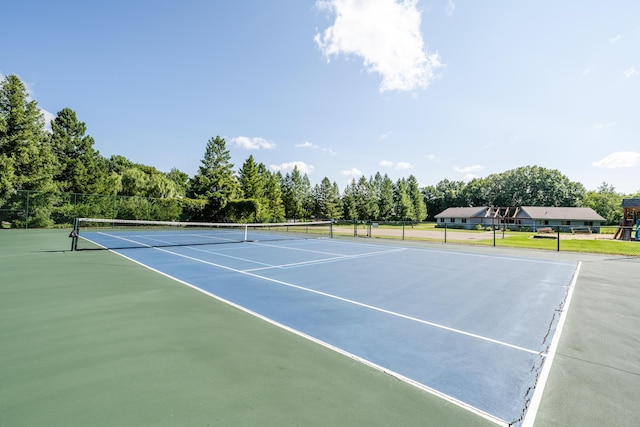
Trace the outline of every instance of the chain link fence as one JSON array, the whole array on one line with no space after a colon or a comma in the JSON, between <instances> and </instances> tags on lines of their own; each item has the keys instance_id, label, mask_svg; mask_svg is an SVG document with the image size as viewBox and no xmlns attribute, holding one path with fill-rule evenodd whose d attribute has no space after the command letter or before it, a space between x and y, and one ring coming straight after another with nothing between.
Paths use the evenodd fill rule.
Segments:
<instances>
[{"instance_id":1,"label":"chain link fence","mask_svg":"<svg viewBox=\"0 0 640 427\"><path fill-rule=\"evenodd\" d=\"M0 220L3 228L32 228L71 227L76 217L115 219L158 220L165 221L186 221L198 216L204 207L205 201L182 198L169 199L132 196L100 195L72 193L57 193L20 190L13 193L5 200L0 202Z\"/></svg>"},{"instance_id":2,"label":"chain link fence","mask_svg":"<svg viewBox=\"0 0 640 427\"><path fill-rule=\"evenodd\" d=\"M356 220L346 221L335 222L333 231L335 235L371 238L424 241L447 244L458 244L562 251L601 253L640 256L640 240L635 239L638 234L636 226L632 229L615 226L599 226L597 230L586 227L554 226L540 227L535 230L525 227L510 226L494 227L470 230L459 227L448 227L446 223L442 226L436 228L433 223L418 223L406 221L388 222L380 222ZM620 238L621 233L626 239Z\"/></svg>"}]
</instances>

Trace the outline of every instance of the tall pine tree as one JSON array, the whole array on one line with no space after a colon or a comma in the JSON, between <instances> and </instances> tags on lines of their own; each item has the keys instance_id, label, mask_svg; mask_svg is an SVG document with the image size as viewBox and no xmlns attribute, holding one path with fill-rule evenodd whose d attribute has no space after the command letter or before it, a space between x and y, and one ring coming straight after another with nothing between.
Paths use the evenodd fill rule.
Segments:
<instances>
[{"instance_id":1,"label":"tall pine tree","mask_svg":"<svg viewBox=\"0 0 640 427\"><path fill-rule=\"evenodd\" d=\"M78 120L75 112L68 108L63 108L51 123L52 131L51 137L52 149L58 160L60 167L55 179L61 191L74 193L105 194L113 193L108 187L107 161L93 148L94 142L93 138L86 134L86 124Z\"/></svg>"},{"instance_id":2,"label":"tall pine tree","mask_svg":"<svg viewBox=\"0 0 640 427\"><path fill-rule=\"evenodd\" d=\"M234 199L238 196L239 188L237 180L233 172L233 165L230 161L231 159L230 152L226 146L226 141L222 138L217 136L208 141L205 151L204 157L197 173L190 182L189 196L193 198L207 199L207 204L204 211L205 219L216 220L224 220L224 210L230 200Z\"/></svg>"},{"instance_id":3,"label":"tall pine tree","mask_svg":"<svg viewBox=\"0 0 640 427\"><path fill-rule=\"evenodd\" d=\"M34 100L30 100L24 84L16 75L9 75L0 84L0 164L3 176L0 180L0 195L6 198L16 190L31 190L28 222L33 226L46 226L50 224L52 198L46 195L57 191L53 178L58 168L57 160L51 149L50 136L46 131L43 115ZM22 202L14 197L11 209L25 209L27 205L19 206Z\"/></svg>"}]
</instances>

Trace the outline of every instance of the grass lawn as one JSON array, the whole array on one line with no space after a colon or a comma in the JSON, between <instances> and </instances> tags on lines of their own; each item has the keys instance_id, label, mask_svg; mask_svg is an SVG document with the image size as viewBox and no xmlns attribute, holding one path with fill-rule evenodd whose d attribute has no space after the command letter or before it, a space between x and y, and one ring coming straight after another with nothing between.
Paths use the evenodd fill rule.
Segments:
<instances>
[{"instance_id":1,"label":"grass lawn","mask_svg":"<svg viewBox=\"0 0 640 427\"><path fill-rule=\"evenodd\" d=\"M372 229L372 233L375 238L444 242L446 233L446 243L490 246L494 244L493 236L486 239L479 238L479 234L493 234L488 230L468 230L457 228L437 228L435 222L424 222L418 224L386 223L380 223ZM623 255L640 256L640 242L614 240L613 236L618 227L602 227L601 233L591 235L592 238L572 239L573 235L569 233L560 233L560 251ZM557 234L550 235L546 238L535 238L537 233L529 232L506 231L503 238L503 231L496 231L495 236L495 246L506 247L547 250L554 251L558 250ZM334 234L352 236L353 224L339 224L340 232L334 227ZM366 237L370 225L364 224L357 224L357 235Z\"/></svg>"},{"instance_id":2,"label":"grass lawn","mask_svg":"<svg viewBox=\"0 0 640 427\"><path fill-rule=\"evenodd\" d=\"M640 256L640 242L631 241L631 242L615 240L589 239L570 239L567 234L560 233L560 251L564 251L607 254ZM503 239L501 233L496 233L496 246L533 249L552 250L558 250L558 240L547 238L539 239L533 238L537 233L511 232ZM458 243L486 245L493 245L493 239L485 239L487 240L467 241L451 241Z\"/></svg>"}]
</instances>

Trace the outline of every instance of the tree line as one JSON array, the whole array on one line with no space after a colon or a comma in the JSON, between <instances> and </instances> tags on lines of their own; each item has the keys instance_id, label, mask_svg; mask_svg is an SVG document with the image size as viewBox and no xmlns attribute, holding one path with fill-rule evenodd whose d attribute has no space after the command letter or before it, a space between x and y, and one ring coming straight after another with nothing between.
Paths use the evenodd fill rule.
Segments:
<instances>
[{"instance_id":1,"label":"tree line","mask_svg":"<svg viewBox=\"0 0 640 427\"><path fill-rule=\"evenodd\" d=\"M175 168L168 172L162 172L151 166L135 163L120 155L105 157L94 147L95 141L87 132L87 127L70 107L58 111L48 130L36 101L30 98L22 81L16 75L9 75L0 82L0 212L2 219L20 227L22 221L29 221L32 227L69 223L73 216L102 216L130 219L193 220L248 222L279 222L288 219L329 219L421 222L452 206L590 206L613 224L621 217L620 202L623 196L605 182L597 191L587 192L582 184L571 181L558 171L535 166L527 166L465 182L444 180L434 185L420 188L414 175L393 181L385 174L354 179L341 191L336 183L325 177L315 185L296 168L287 173L273 172L250 155L236 172L225 139L217 136L207 141L201 165L193 177ZM25 204L24 192L31 197Z\"/></svg>"}]
</instances>

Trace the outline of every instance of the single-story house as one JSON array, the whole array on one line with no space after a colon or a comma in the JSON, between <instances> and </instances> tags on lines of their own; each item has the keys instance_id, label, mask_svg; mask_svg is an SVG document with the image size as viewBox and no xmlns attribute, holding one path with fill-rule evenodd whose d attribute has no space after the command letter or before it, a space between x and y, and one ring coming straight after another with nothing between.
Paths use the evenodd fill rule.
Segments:
<instances>
[{"instance_id":1,"label":"single-story house","mask_svg":"<svg viewBox=\"0 0 640 427\"><path fill-rule=\"evenodd\" d=\"M437 222L437 226L469 229L473 229L478 226L485 227L489 227L500 224L499 220L493 217L492 213L492 209L486 206L482 206L480 207L451 207L446 209L435 216Z\"/></svg>"},{"instance_id":2,"label":"single-story house","mask_svg":"<svg viewBox=\"0 0 640 427\"><path fill-rule=\"evenodd\" d=\"M564 231L578 231L599 232L601 226L606 220L591 208L577 207L537 207L525 206L517 208L495 208L483 206L484 207L468 207L448 208L435 216L438 226L442 226L458 228L473 229L477 227L507 227L515 229L527 228L533 231L544 228L560 226Z\"/></svg>"},{"instance_id":3,"label":"single-story house","mask_svg":"<svg viewBox=\"0 0 640 427\"><path fill-rule=\"evenodd\" d=\"M565 231L582 231L586 230L599 233L601 225L607 221L591 208L585 207L538 207L522 206L514 216L515 224L522 227L528 227L535 231L536 229L544 227L552 227L555 229L558 225Z\"/></svg>"}]
</instances>

